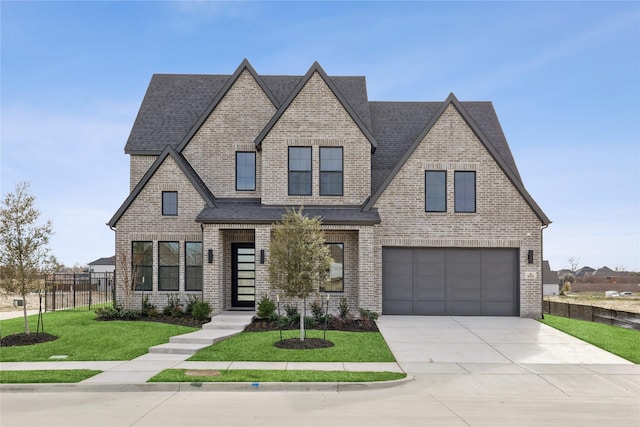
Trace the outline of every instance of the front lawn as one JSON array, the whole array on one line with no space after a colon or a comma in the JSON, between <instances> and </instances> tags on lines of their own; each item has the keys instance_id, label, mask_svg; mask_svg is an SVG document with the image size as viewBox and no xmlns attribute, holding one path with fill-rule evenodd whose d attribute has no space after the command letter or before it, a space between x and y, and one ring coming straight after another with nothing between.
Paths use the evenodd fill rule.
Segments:
<instances>
[{"instance_id":1,"label":"front lawn","mask_svg":"<svg viewBox=\"0 0 640 427\"><path fill-rule=\"evenodd\" d=\"M77 383L103 372L98 370L34 370L30 371L0 371L0 383L4 384L43 383Z\"/></svg>"},{"instance_id":2,"label":"front lawn","mask_svg":"<svg viewBox=\"0 0 640 427\"><path fill-rule=\"evenodd\" d=\"M195 328L154 322L138 321L96 321L94 311L59 311L43 314L43 321L46 333L58 336L57 340L33 345L10 347L0 347L0 361L5 362L36 361L49 361L51 356L66 356L65 361L99 361L130 360L147 353L150 347L169 342L169 337L195 331ZM0 332L2 337L24 331L24 321L21 317L0 321ZM30 328L33 334L37 324L37 315L29 317Z\"/></svg>"},{"instance_id":3,"label":"front lawn","mask_svg":"<svg viewBox=\"0 0 640 427\"><path fill-rule=\"evenodd\" d=\"M290 370L224 370L216 371L214 375L186 375L186 372L197 373L197 371L181 369L168 369L151 378L148 382L365 382L398 380L407 376L403 373L385 372L364 372L330 371Z\"/></svg>"},{"instance_id":4,"label":"front lawn","mask_svg":"<svg viewBox=\"0 0 640 427\"><path fill-rule=\"evenodd\" d=\"M582 340L619 356L636 364L640 363L640 331L585 321L545 314L541 322Z\"/></svg>"},{"instance_id":5,"label":"front lawn","mask_svg":"<svg viewBox=\"0 0 640 427\"><path fill-rule=\"evenodd\" d=\"M189 361L280 361L303 362L396 362L381 334L377 332L361 332L327 331L326 339L335 343L333 347L308 350L279 349L273 345L280 339L279 331L271 331L267 332L245 332L201 350L189 359ZM320 330L307 330L307 338L322 338L324 332ZM299 331L283 331L283 339L299 337Z\"/></svg>"}]
</instances>

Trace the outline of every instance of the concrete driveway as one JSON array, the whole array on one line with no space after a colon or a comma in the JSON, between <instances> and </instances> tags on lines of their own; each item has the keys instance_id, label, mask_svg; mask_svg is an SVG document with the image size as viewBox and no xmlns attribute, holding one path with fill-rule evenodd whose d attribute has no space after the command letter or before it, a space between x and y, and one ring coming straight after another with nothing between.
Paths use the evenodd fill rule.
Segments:
<instances>
[{"instance_id":1,"label":"concrete driveway","mask_svg":"<svg viewBox=\"0 0 640 427\"><path fill-rule=\"evenodd\" d=\"M462 372L461 369L481 364L510 365L560 364L593 364L634 365L628 361L532 319L509 317L447 317L407 316L382 316L377 323L389 346L402 368L409 373L452 372Z\"/></svg>"}]
</instances>

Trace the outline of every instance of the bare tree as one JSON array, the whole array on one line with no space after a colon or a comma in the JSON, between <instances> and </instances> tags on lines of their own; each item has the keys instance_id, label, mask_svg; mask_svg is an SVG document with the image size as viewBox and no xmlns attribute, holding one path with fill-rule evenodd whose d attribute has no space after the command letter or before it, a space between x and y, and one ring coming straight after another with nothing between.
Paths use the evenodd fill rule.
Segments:
<instances>
[{"instance_id":1,"label":"bare tree","mask_svg":"<svg viewBox=\"0 0 640 427\"><path fill-rule=\"evenodd\" d=\"M44 288L43 274L52 270L57 263L54 257L50 255L48 245L50 236L53 232L52 221L47 221L43 224L38 224L40 213L35 206L35 197L29 193L30 184L26 182L17 184L13 193L6 193L0 213L0 262L1 268L0 285L5 291L19 293L23 299L23 307L25 334L29 334L29 327L27 313L27 301L26 296L29 292L40 291Z\"/></svg>"},{"instance_id":2,"label":"bare tree","mask_svg":"<svg viewBox=\"0 0 640 427\"><path fill-rule=\"evenodd\" d=\"M268 264L270 287L283 291L286 297L299 299L300 313L300 339L304 341L305 335L304 315L306 298L311 294L318 292L319 287L325 285L329 278L329 271L332 260L329 250L324 243L324 234L321 228L321 221L317 217L312 219L304 215L301 207L299 211L291 210L284 215L280 223L275 224L272 240L270 246L270 254Z\"/></svg>"},{"instance_id":3,"label":"bare tree","mask_svg":"<svg viewBox=\"0 0 640 427\"><path fill-rule=\"evenodd\" d=\"M580 263L580 259L576 257L571 256L568 260L569 266L571 271L575 274L579 267Z\"/></svg>"}]
</instances>

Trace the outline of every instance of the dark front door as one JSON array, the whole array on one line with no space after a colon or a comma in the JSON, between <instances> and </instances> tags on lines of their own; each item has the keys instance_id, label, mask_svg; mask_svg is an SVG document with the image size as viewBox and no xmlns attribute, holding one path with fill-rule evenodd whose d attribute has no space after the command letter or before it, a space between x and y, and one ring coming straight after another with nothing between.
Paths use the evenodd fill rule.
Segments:
<instances>
[{"instance_id":1,"label":"dark front door","mask_svg":"<svg viewBox=\"0 0 640 427\"><path fill-rule=\"evenodd\" d=\"M232 246L232 307L255 307L255 247L254 243L234 243Z\"/></svg>"}]
</instances>

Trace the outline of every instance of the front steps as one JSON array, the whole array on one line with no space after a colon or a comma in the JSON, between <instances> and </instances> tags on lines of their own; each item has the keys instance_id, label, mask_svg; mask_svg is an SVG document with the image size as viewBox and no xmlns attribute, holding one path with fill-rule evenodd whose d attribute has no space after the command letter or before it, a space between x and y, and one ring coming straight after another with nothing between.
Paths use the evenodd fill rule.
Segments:
<instances>
[{"instance_id":1,"label":"front steps","mask_svg":"<svg viewBox=\"0 0 640 427\"><path fill-rule=\"evenodd\" d=\"M211 322L203 325L201 330L187 334L171 337L169 343L152 347L148 350L150 354L174 354L193 355L198 351L215 343L239 333L251 322L254 312L243 311L233 312L225 311L211 318Z\"/></svg>"}]
</instances>

